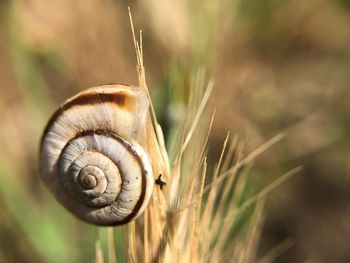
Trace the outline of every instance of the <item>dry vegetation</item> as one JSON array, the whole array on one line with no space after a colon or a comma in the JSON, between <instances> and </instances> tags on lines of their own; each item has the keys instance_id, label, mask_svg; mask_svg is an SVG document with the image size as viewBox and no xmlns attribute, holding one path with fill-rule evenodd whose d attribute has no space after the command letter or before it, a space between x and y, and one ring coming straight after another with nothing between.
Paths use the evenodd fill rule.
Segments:
<instances>
[{"instance_id":1,"label":"dry vegetation","mask_svg":"<svg viewBox=\"0 0 350 263\"><path fill-rule=\"evenodd\" d=\"M132 261L218 261L232 258L236 262L347 262L349 258L350 215L349 144L349 74L350 6L347 0L328 1L324 0L297 1L221 0L164 1L146 0L123 2L108 0L77 1L59 0L7 0L0 2L0 115L2 119L0 133L0 262L39 262ZM159 146L165 161L167 186L163 192L157 189L149 209L139 221L124 227L110 229L91 226L76 219L57 204L40 182L36 167L39 136L50 114L66 98L85 88L107 83L138 83L146 89L145 75L157 117L153 123L158 135L155 141ZM135 67L135 52L127 9L128 4L132 7L135 27L143 30L142 57L138 48L138 68ZM163 129L164 139L157 125L157 120ZM298 175L281 184L298 171ZM294 168L300 165L305 168L301 171Z\"/></svg>"}]
</instances>

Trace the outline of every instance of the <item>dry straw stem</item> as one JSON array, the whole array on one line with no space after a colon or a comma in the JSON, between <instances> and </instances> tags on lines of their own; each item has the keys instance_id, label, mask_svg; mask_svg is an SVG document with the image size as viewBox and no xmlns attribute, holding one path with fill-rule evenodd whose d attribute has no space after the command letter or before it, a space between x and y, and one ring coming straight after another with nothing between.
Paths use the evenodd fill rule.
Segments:
<instances>
[{"instance_id":1,"label":"dry straw stem","mask_svg":"<svg viewBox=\"0 0 350 263\"><path fill-rule=\"evenodd\" d=\"M95 242L95 251L96 257L95 262L98 263L103 263L104 261L103 252L101 247L101 243L99 239Z\"/></svg>"},{"instance_id":2,"label":"dry straw stem","mask_svg":"<svg viewBox=\"0 0 350 263\"><path fill-rule=\"evenodd\" d=\"M256 249L259 238L263 206L266 195L283 182L299 171L299 167L287 173L255 195L247 197L248 180L251 163L255 158L283 138L285 134L280 134L270 140L245 157L243 153L244 145L240 143L237 137L230 138L229 133L223 144L222 150L212 174L208 175L208 165L206 155L208 141L214 119L215 110L209 119L206 106L213 87L213 81L206 83L203 71L193 75L190 92L190 103L185 122L182 136L174 164L170 167L162 131L157 121L152 102L150 108L150 116L147 128L148 151L154 167L155 175L163 174L167 184L163 192L156 186L150 203L144 215L139 219L122 228L126 235L127 251L113 251L114 243L113 238L108 238L110 252L109 257L110 262L116 262L117 257L113 257L111 253L122 253L131 262L223 262L234 259L238 262L250 262L255 259ZM136 39L131 15L129 9L130 19L137 59L137 69L140 87L148 92L143 63L142 36L140 32L140 41ZM98 241L96 247L96 262L103 262L102 252Z\"/></svg>"},{"instance_id":3,"label":"dry straw stem","mask_svg":"<svg viewBox=\"0 0 350 263\"><path fill-rule=\"evenodd\" d=\"M111 227L109 227L108 230L108 258L109 263L115 263L117 262L116 255L115 245L114 236L113 228Z\"/></svg>"}]
</instances>

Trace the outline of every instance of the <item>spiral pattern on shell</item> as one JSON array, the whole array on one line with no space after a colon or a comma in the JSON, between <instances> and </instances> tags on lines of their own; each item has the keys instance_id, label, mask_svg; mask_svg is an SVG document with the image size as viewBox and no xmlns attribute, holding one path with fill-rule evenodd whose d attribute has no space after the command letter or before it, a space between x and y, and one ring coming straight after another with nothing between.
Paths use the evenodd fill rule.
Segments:
<instances>
[{"instance_id":1,"label":"spiral pattern on shell","mask_svg":"<svg viewBox=\"0 0 350 263\"><path fill-rule=\"evenodd\" d=\"M75 215L88 222L100 225L117 225L124 224L138 217L148 205L153 190L154 180L151 163L146 150L140 144L140 139L144 137L149 104L147 95L142 89L121 85L109 85L89 89L79 94L67 101L55 112L47 125L42 138L40 157L41 175L44 182L59 202Z\"/></svg>"}]
</instances>

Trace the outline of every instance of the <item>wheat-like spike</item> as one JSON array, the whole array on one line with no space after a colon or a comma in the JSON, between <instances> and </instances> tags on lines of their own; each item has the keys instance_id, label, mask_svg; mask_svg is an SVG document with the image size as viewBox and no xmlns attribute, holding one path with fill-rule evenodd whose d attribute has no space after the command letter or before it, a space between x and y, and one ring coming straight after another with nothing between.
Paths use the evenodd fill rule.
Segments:
<instances>
[{"instance_id":1,"label":"wheat-like spike","mask_svg":"<svg viewBox=\"0 0 350 263\"><path fill-rule=\"evenodd\" d=\"M177 260L184 262L201 262L206 261L219 262L232 252L226 252L225 249L238 214L252 204L257 203L255 215L250 223L249 232L255 239L244 237L240 243L229 243L238 262L255 258L252 252L256 245L263 201L264 197L276 187L298 171L298 169L291 171L263 189L257 194L247 199L242 205L238 206L238 200L246 190L247 177L250 165L255 158L283 138L286 134L279 134L268 141L243 158L243 146L235 135L229 143L229 133L225 140L210 182L205 187L205 180L207 176L207 160L205 156L208 142L214 119L215 109L210 119L208 127L203 128L206 132L197 132L201 126L202 116L206 115L205 110L214 85L212 80L206 86L203 69L190 82L192 89L190 94L188 112L184 123L183 134L174 164L170 167L162 130L158 123L152 102L150 99L150 122L146 124L151 158L155 166L155 173L161 172L167 181L167 185L165 191L155 188L151 202L141 221L137 221L128 226L129 262L137 262L141 259L145 262L173 262ZM140 87L146 91L149 99L150 97L147 86L143 57L142 31L139 32L139 40L136 39L132 16L129 7L129 15L137 61L137 69Z\"/></svg>"}]
</instances>

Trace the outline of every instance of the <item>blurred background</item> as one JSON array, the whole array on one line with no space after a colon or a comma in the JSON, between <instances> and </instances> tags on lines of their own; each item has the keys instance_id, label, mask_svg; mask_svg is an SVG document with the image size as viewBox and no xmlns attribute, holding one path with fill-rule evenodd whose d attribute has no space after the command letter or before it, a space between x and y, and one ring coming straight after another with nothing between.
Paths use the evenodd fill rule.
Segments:
<instances>
[{"instance_id":1,"label":"blurred background","mask_svg":"<svg viewBox=\"0 0 350 263\"><path fill-rule=\"evenodd\" d=\"M215 87L210 102L217 110L211 137L209 157L217 158L226 133L237 134L244 143L247 154L279 132L287 132L287 137L257 159L253 168L263 186L295 166L304 165L304 170L274 191L267 200L264 223L258 253L262 257L281 244L290 244L275 262L350 262L350 73L350 0L336 0L281 1L273 0L177 0L131 0L127 1L105 0L76 1L64 0L1 0L0 5L0 228L0 262L90 262L94 256L96 229L76 219L57 204L41 183L37 169L38 144L43 128L52 112L67 98L87 87L110 83L124 83L137 84L136 60L127 8L131 6L136 30L143 30L143 49L147 80L166 135L170 133L173 123L179 122L186 107L187 96L192 76L198 72L215 80Z\"/></svg>"}]
</instances>

